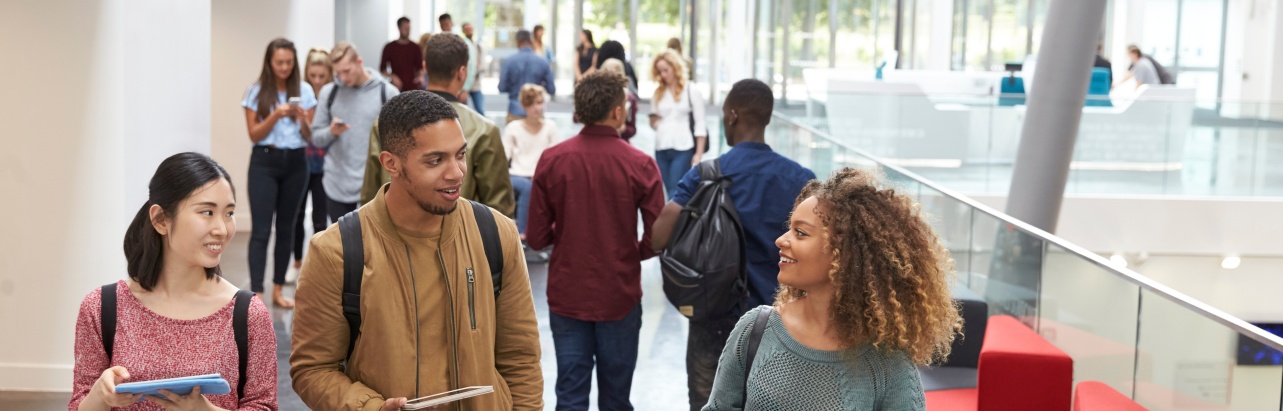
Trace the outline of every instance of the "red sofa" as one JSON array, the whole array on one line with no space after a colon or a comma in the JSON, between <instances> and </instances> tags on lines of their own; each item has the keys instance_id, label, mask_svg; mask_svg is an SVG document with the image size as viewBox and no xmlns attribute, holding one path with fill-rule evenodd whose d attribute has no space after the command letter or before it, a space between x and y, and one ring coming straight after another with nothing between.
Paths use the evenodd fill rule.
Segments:
<instances>
[{"instance_id":1,"label":"red sofa","mask_svg":"<svg viewBox=\"0 0 1283 411\"><path fill-rule=\"evenodd\" d=\"M1073 411L1148 411L1146 409L1104 383L1096 381L1085 381L1078 384L1074 396Z\"/></svg>"},{"instance_id":2,"label":"red sofa","mask_svg":"<svg viewBox=\"0 0 1283 411\"><path fill-rule=\"evenodd\" d=\"M978 365L977 388L930 391L926 393L927 409L933 411L975 410L982 411L1025 411L1029 410L1069 411L1073 392L1073 362L1070 357L1013 317L1003 315L989 318Z\"/></svg>"}]
</instances>

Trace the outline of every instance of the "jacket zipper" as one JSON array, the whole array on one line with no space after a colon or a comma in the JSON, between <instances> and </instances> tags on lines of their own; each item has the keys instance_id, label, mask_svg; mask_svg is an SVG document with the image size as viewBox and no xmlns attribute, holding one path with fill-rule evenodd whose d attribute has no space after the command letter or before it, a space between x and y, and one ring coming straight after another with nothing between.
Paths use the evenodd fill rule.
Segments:
<instances>
[{"instance_id":1,"label":"jacket zipper","mask_svg":"<svg viewBox=\"0 0 1283 411\"><path fill-rule=\"evenodd\" d=\"M471 330L477 330L476 324L474 300L474 289L475 277L473 268L466 269L468 293L468 302Z\"/></svg>"},{"instance_id":2,"label":"jacket zipper","mask_svg":"<svg viewBox=\"0 0 1283 411\"><path fill-rule=\"evenodd\" d=\"M438 248L437 253L438 260L441 267L442 273L444 279L449 300L450 316L452 362L454 370L454 377L451 386L451 390L457 389L459 385L458 344L457 326L455 320L456 316L454 306L454 299L447 268L440 248ZM459 405L457 401L453 408L459 409Z\"/></svg>"},{"instance_id":3,"label":"jacket zipper","mask_svg":"<svg viewBox=\"0 0 1283 411\"><path fill-rule=\"evenodd\" d=\"M420 364L419 360L420 356L420 328L418 303L417 292L417 287L415 280L413 265L411 258L410 250L406 244L405 248L412 284L412 290L414 298L413 304L415 309L414 311L415 337L415 377L416 381L415 388L415 396L419 397L420 372L419 368Z\"/></svg>"}]
</instances>

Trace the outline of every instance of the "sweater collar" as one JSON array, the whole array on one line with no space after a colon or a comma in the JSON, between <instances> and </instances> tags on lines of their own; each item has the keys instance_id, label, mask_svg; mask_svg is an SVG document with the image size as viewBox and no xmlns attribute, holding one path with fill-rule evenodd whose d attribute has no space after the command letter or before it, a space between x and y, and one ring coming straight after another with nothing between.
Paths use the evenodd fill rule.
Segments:
<instances>
[{"instance_id":1,"label":"sweater collar","mask_svg":"<svg viewBox=\"0 0 1283 411\"><path fill-rule=\"evenodd\" d=\"M616 130L608 126L594 125L587 125L581 130L580 135L591 137L609 137L620 138L619 132Z\"/></svg>"}]
</instances>

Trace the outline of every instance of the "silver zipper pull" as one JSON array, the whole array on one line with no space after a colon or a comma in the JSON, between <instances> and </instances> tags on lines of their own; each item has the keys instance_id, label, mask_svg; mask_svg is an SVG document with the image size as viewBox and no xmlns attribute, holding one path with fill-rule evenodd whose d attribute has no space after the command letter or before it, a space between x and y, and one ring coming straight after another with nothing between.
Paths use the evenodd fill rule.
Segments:
<instances>
[{"instance_id":1,"label":"silver zipper pull","mask_svg":"<svg viewBox=\"0 0 1283 411\"><path fill-rule=\"evenodd\" d=\"M474 272L472 268L467 268L466 271L465 269L468 283L474 283L475 279Z\"/></svg>"}]
</instances>

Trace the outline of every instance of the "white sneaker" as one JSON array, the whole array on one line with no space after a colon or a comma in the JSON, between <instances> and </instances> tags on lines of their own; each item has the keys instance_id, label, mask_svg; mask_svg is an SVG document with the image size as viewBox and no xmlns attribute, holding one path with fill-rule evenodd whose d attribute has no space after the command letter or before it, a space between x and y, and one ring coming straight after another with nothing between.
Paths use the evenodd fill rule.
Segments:
<instances>
[{"instance_id":1,"label":"white sneaker","mask_svg":"<svg viewBox=\"0 0 1283 411\"><path fill-rule=\"evenodd\" d=\"M301 270L298 268L296 268L291 265L286 274L285 279L286 284L292 284L296 283L299 277Z\"/></svg>"}]
</instances>

